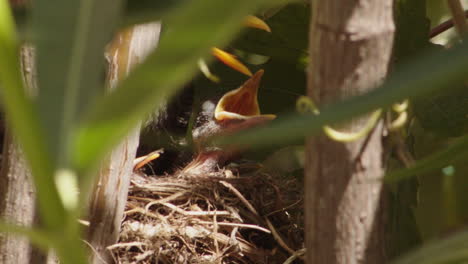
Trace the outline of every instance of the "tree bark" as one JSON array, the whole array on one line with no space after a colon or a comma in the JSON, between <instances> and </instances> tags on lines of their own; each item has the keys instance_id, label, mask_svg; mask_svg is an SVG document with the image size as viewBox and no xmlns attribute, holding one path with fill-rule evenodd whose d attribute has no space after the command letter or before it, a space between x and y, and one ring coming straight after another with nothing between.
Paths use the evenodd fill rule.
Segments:
<instances>
[{"instance_id":1,"label":"tree bark","mask_svg":"<svg viewBox=\"0 0 468 264\"><path fill-rule=\"evenodd\" d=\"M383 184L379 181L384 172L382 139L383 123L379 122L373 131L365 138L349 143L341 143L330 139L324 135L307 141L305 181L307 190L305 199L307 263L327 264L340 263L385 263L385 204ZM325 1L313 1L313 12L311 19L309 50L310 54L310 66L308 74L308 95L320 105L336 102L346 98L364 93L374 88L383 81L387 73L390 61L394 32L392 9L392 0L375 1L371 0L354 0L348 1L329 0ZM358 131L368 119L368 115L348 121L338 128L343 131Z\"/></svg>"},{"instance_id":2,"label":"tree bark","mask_svg":"<svg viewBox=\"0 0 468 264\"><path fill-rule=\"evenodd\" d=\"M124 139L122 143L113 150L106 161L102 164L98 181L93 191L91 199L89 216L90 224L88 236L88 242L93 248L90 262L98 264L107 263L113 263L114 261L107 247L117 242L124 210L127 199L128 190L133 167L133 161L135 157L139 141L139 129L135 129ZM133 66L141 62L156 46L159 39L160 27L160 23L150 23L148 24L135 26L118 34L110 46L107 56L109 60L109 65L108 79L111 89L114 88L119 80L126 76Z\"/></svg>"},{"instance_id":3,"label":"tree bark","mask_svg":"<svg viewBox=\"0 0 468 264\"><path fill-rule=\"evenodd\" d=\"M29 168L20 147L16 141L14 136L8 128L5 128L5 135L3 139L3 146L2 159L0 171L0 219L16 225L27 226L32 226L37 220L35 201L35 191ZM18 264L41 263L43 257L37 249L33 248L26 237L20 237L13 234L8 234L0 233L0 263L14 263ZM36 89L35 84L34 52L32 47L25 45L21 50L21 60L23 76L28 92L34 93Z\"/></svg>"},{"instance_id":4,"label":"tree bark","mask_svg":"<svg viewBox=\"0 0 468 264\"><path fill-rule=\"evenodd\" d=\"M20 148L10 131L7 130L4 140L4 146L2 160L2 167L0 175L0 219L7 221L10 223L23 226L32 226L35 216L35 193L33 185L30 178L30 173ZM32 247L26 237L19 237L13 234L8 234L0 233L0 263L11 263L26 264L31 263L31 259Z\"/></svg>"}]
</instances>

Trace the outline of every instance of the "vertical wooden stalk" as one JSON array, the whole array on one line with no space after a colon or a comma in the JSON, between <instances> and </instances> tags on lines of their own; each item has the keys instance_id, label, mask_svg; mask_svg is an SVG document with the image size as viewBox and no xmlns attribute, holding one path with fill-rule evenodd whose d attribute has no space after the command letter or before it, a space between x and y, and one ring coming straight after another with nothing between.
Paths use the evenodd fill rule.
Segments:
<instances>
[{"instance_id":1,"label":"vertical wooden stalk","mask_svg":"<svg viewBox=\"0 0 468 264\"><path fill-rule=\"evenodd\" d=\"M93 248L92 252L91 263L114 263L113 259L106 247L117 242L125 205L127 198L128 189L133 166L133 161L135 157L139 141L139 129L135 128L112 152L106 161L102 164L98 181L93 191L90 204L90 210L89 214L90 226L88 236L88 242ZM143 25L138 25L130 28L118 34L111 44L107 53L109 64L108 80L111 89L115 87L118 81L126 76L133 66L141 62L156 46L159 39L160 27L160 23L151 23Z\"/></svg>"},{"instance_id":2,"label":"vertical wooden stalk","mask_svg":"<svg viewBox=\"0 0 468 264\"><path fill-rule=\"evenodd\" d=\"M0 171L0 219L17 225L26 226L32 226L36 219L35 192L29 169L21 149L14 136L7 127L3 141L3 146L2 159ZM18 264L41 263L39 254L35 254L27 238L8 234L0 233L0 263L14 263ZM32 48L25 45L21 50L21 57L23 76L26 86L31 94L35 88L34 52Z\"/></svg>"},{"instance_id":3,"label":"vertical wooden stalk","mask_svg":"<svg viewBox=\"0 0 468 264\"><path fill-rule=\"evenodd\" d=\"M385 224L383 186L379 179L384 171L382 160L383 151L382 142L382 124L381 121L367 137L350 143L340 143L323 136L308 140L306 159L306 229L307 263L311 264L358 263L385 263L384 238ZM366 92L380 84L387 74L393 44L394 28L392 9L392 0L375 1L371 0L352 0L348 1L329 0L325 1L313 1L313 11L311 22L309 49L311 58L308 76L308 93L320 106ZM338 128L344 131L358 131L369 117L359 117L344 124Z\"/></svg>"},{"instance_id":4,"label":"vertical wooden stalk","mask_svg":"<svg viewBox=\"0 0 468 264\"><path fill-rule=\"evenodd\" d=\"M14 224L25 226L32 226L35 216L35 191L30 177L30 173L23 156L22 152L10 130L7 129L4 141L4 146L2 156L2 168L0 174L0 219L7 221ZM0 233L0 263L11 263L26 264L31 263L31 257L32 249L28 240L26 237L19 237L12 234L8 234Z\"/></svg>"}]
</instances>

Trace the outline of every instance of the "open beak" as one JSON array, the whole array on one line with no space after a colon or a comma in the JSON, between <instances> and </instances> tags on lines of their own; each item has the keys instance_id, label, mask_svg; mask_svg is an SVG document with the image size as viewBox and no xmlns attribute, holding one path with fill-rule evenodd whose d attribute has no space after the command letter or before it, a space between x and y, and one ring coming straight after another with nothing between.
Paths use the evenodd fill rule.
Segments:
<instances>
[{"instance_id":1,"label":"open beak","mask_svg":"<svg viewBox=\"0 0 468 264\"><path fill-rule=\"evenodd\" d=\"M209 137L222 134L226 135L230 134L264 124L275 118L275 115L261 115L257 99L257 95L260 82L264 72L263 70L259 70L239 88L232 91L228 92L219 100L214 113L214 122L207 122L205 127L194 134L194 139L196 134L198 149L198 153L194 160L182 170L188 174L201 175L216 171L218 167L234 157L244 150L246 146L237 145L222 149L203 144L207 136Z\"/></svg>"},{"instance_id":2,"label":"open beak","mask_svg":"<svg viewBox=\"0 0 468 264\"><path fill-rule=\"evenodd\" d=\"M275 115L261 115L257 97L261 79L264 73L264 70L259 70L239 88L226 93L219 101L215 109L215 118L218 122L230 120L245 120L252 119L271 120L275 118Z\"/></svg>"},{"instance_id":3,"label":"open beak","mask_svg":"<svg viewBox=\"0 0 468 264\"><path fill-rule=\"evenodd\" d=\"M240 145L226 149L213 148L210 145L206 146L204 140L208 137L222 134L226 135L264 124L270 121L276 117L275 115L261 115L257 99L257 95L260 82L264 72L263 70L259 70L239 88L226 93L218 102L215 109L214 116L214 122L207 122L198 132L194 132L194 138L197 142L199 148L197 157L182 171L191 174L204 174L215 171L217 167L238 154L247 147Z\"/></svg>"}]
</instances>

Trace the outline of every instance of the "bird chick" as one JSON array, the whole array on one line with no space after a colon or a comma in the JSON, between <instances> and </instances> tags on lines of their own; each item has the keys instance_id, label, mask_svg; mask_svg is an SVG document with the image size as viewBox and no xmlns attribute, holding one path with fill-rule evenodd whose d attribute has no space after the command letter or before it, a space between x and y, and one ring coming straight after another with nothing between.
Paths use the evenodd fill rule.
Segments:
<instances>
[{"instance_id":1,"label":"bird chick","mask_svg":"<svg viewBox=\"0 0 468 264\"><path fill-rule=\"evenodd\" d=\"M220 147L208 144L207 139L215 136L232 134L242 130L258 126L274 119L276 115L261 115L258 103L258 90L264 71L259 69L254 75L238 88L232 91L225 93L216 104L212 101L206 101L202 106L201 112L198 116L195 128L193 131L193 137L196 148L196 158L186 166L181 173L192 175L201 175L216 171L217 168L239 154L243 150L240 148L234 148L224 149Z\"/></svg>"}]
</instances>

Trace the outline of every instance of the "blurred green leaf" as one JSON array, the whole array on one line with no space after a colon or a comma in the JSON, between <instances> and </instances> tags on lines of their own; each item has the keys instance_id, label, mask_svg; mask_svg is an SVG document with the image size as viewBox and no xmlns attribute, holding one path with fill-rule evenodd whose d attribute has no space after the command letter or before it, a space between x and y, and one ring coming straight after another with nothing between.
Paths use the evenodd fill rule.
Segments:
<instances>
[{"instance_id":1,"label":"blurred green leaf","mask_svg":"<svg viewBox=\"0 0 468 264\"><path fill-rule=\"evenodd\" d=\"M282 143L288 143L319 132L323 126L333 124L379 108L386 107L395 102L414 97L448 87L465 79L468 67L468 42L464 42L462 45L447 51L428 54L403 66L394 72L381 87L361 96L355 97L333 105L323 107L319 116L311 115L292 115L287 117L279 118L266 127L258 128L220 139L218 143L229 145L232 141L238 144L261 147L269 146Z\"/></svg>"},{"instance_id":2,"label":"blurred green leaf","mask_svg":"<svg viewBox=\"0 0 468 264\"><path fill-rule=\"evenodd\" d=\"M125 7L123 11L122 19L120 20L119 25L123 27L126 26L154 21L162 20L173 11L184 4L190 2L186 0L167 0L163 1L143 0L135 1L131 0L127 0L124 5ZM31 40L33 36L31 29L27 22L30 16L31 10L31 4L21 5L12 7L16 24L22 40ZM271 5L281 4L288 2L292 2L295 0L275 0L270 2Z\"/></svg>"},{"instance_id":3,"label":"blurred green leaf","mask_svg":"<svg viewBox=\"0 0 468 264\"><path fill-rule=\"evenodd\" d=\"M32 12L32 26L36 48L37 78L39 93L37 98L39 114L47 136L47 142L50 147L54 160L59 167L67 167L71 133L76 126L82 112L93 103L96 96L103 93L104 59L103 55L105 46L110 39L120 13L122 1L107 0L61 1L56 2L52 9L49 0L36 0Z\"/></svg>"},{"instance_id":4,"label":"blurred green leaf","mask_svg":"<svg viewBox=\"0 0 468 264\"><path fill-rule=\"evenodd\" d=\"M128 0L123 4L125 5L122 16L118 23L120 27L130 26L136 24L159 20L163 19L164 16L174 9L189 1L185 0L167 0L163 1L143 0L134 1L132 0ZM31 27L33 26L28 21L30 18L32 9L30 4L25 5L13 6L13 12L18 31L21 39L29 41L33 40L33 35L37 36L36 32L33 34ZM117 5L110 6L111 9L119 7L117 3ZM104 24L98 26L108 26L111 24Z\"/></svg>"},{"instance_id":5,"label":"blurred green leaf","mask_svg":"<svg viewBox=\"0 0 468 264\"><path fill-rule=\"evenodd\" d=\"M436 169L440 169L451 164L453 162L454 162L458 159L466 158L468 153L468 135L458 139L449 146L443 150L434 154L433 154L428 157L418 161L412 166L409 168L395 171L390 173L386 175L385 179L389 182L393 182L417 175Z\"/></svg>"},{"instance_id":6,"label":"blurred green leaf","mask_svg":"<svg viewBox=\"0 0 468 264\"><path fill-rule=\"evenodd\" d=\"M225 44L240 29L242 20L248 15L255 12L261 5L270 2L266 0L244 0L235 2L212 0L192 1L177 9L168 16L166 22L168 27L160 42L158 50L149 56L146 62L136 68L120 85L115 91L95 104L84 127L80 131L76 146L77 150L75 160L78 168L84 168L93 163L104 154L137 123L140 118L160 104L164 99L173 94L183 84L192 78L197 69L197 60L207 54L212 46ZM218 12L218 10L227 10L230 12ZM202 18L199 14L204 14Z\"/></svg>"},{"instance_id":7,"label":"blurred green leaf","mask_svg":"<svg viewBox=\"0 0 468 264\"><path fill-rule=\"evenodd\" d=\"M447 238L438 240L428 243L422 247L407 254L400 258L399 258L392 262L392 264L433 264L452 263L456 261L468 260L468 231L464 231L453 235Z\"/></svg>"},{"instance_id":8,"label":"blurred green leaf","mask_svg":"<svg viewBox=\"0 0 468 264\"><path fill-rule=\"evenodd\" d=\"M51 247L54 243L50 237L50 235L42 231L36 230L29 227L24 227L0 221L0 233L9 233L14 235L23 236L27 237L34 245L44 250L46 250Z\"/></svg>"},{"instance_id":9,"label":"blurred green leaf","mask_svg":"<svg viewBox=\"0 0 468 264\"><path fill-rule=\"evenodd\" d=\"M51 227L55 227L60 226L60 219L63 219L64 212L57 194L55 187L51 178L53 174L53 165L49 151L44 140L44 132L39 123L35 107L27 96L23 85L20 68L18 43L16 39L13 22L8 5L7 0L0 0L0 83L2 95L0 97L5 108L7 119L10 123L11 127L23 149L32 171L39 201L39 205L44 218L44 222Z\"/></svg>"},{"instance_id":10,"label":"blurred green leaf","mask_svg":"<svg viewBox=\"0 0 468 264\"><path fill-rule=\"evenodd\" d=\"M179 6L190 1L186 0L167 0L163 1L145 0L140 0L136 1L132 0L127 0L125 5L124 14L122 20L121 25L127 26L129 25L148 22L162 19L164 15L170 14L170 12Z\"/></svg>"},{"instance_id":11,"label":"blurred green leaf","mask_svg":"<svg viewBox=\"0 0 468 264\"><path fill-rule=\"evenodd\" d=\"M60 243L55 244L55 251L63 263L86 263L87 259L84 248L80 239L81 231L76 219L78 215L77 208L72 208L66 212L57 190L56 177L59 173L70 166L70 153L74 151L72 143L74 130L79 125L83 111L91 105L96 97L104 92L103 88L104 60L103 54L107 43L110 39L120 13L121 1L95 1L91 0L75 1L64 1L56 2L52 9L50 1L44 0L36 0L32 12L32 25L36 55L37 83L39 89L37 99L37 113L46 136L40 139L47 147L46 152L50 154L51 168L47 174L37 176L36 183L39 201L41 205L41 212L45 217L45 227L52 237L57 237L56 233L60 234ZM51 197L52 201L45 201L44 192Z\"/></svg>"}]
</instances>

